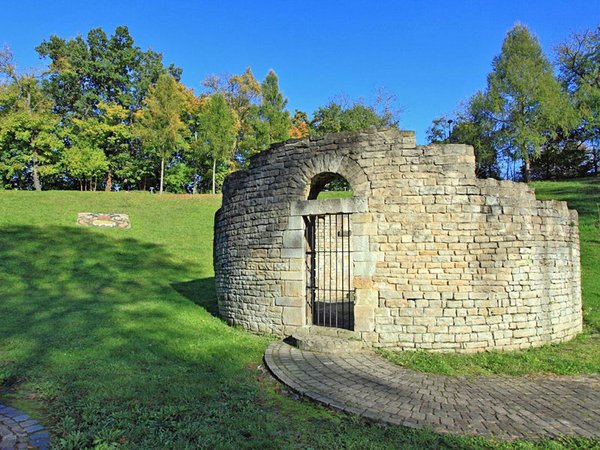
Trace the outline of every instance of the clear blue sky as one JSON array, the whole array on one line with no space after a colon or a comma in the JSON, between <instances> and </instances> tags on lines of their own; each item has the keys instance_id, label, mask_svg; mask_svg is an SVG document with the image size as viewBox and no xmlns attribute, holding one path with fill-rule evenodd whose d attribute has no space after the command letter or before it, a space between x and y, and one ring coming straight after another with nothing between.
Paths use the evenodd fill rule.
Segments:
<instances>
[{"instance_id":1,"label":"clear blue sky","mask_svg":"<svg viewBox=\"0 0 600 450\"><path fill-rule=\"evenodd\" d=\"M18 0L3 3L0 16L0 44L8 44L13 50L17 62L21 67L43 66L33 48L52 34L67 38L100 26L110 35L118 25L127 25L137 45L163 53L166 64L174 63L184 70L183 82L197 91L206 75L214 73L240 73L249 65L261 81L271 67L277 72L283 92L288 97L290 110L301 109L310 113L337 95L371 98L380 86L396 94L403 111L400 117L400 127L417 131L418 142L424 142L426 129L434 117L451 112L478 89L484 88L493 57L499 53L505 33L517 22L525 23L538 37L547 55L572 32L600 25L600 0L438 1L256 1L145 1L108 0L92 2Z\"/></svg>"}]
</instances>

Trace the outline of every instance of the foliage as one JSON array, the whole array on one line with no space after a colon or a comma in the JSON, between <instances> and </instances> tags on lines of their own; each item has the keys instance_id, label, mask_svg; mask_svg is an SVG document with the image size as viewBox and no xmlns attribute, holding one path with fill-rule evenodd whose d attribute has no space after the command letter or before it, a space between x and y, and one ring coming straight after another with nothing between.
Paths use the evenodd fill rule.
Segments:
<instances>
[{"instance_id":1,"label":"foliage","mask_svg":"<svg viewBox=\"0 0 600 450\"><path fill-rule=\"evenodd\" d=\"M250 156L258 151L257 149L265 149L268 145L268 129L259 117L259 104L262 92L260 86L249 66L243 74L227 76L210 76L202 82L209 94L219 93L224 96L228 104L237 117L238 125L235 148L235 159L240 166L245 166Z\"/></svg>"},{"instance_id":2,"label":"foliage","mask_svg":"<svg viewBox=\"0 0 600 450\"><path fill-rule=\"evenodd\" d=\"M557 129L567 130L573 122L573 115L567 98L561 90L558 82L554 77L551 66L543 54L537 39L532 36L526 27L517 24L506 36L500 55L493 59L493 70L488 77L487 90L477 105L483 115L487 115L494 127L494 141L498 149L511 158L523 160L523 178L528 182L531 160L539 156L541 147Z\"/></svg>"},{"instance_id":3,"label":"foliage","mask_svg":"<svg viewBox=\"0 0 600 450\"><path fill-rule=\"evenodd\" d=\"M73 116L83 118L99 115L103 112L99 108L100 103L120 105L131 113L140 108L147 91L156 81L163 70L162 55L151 50L143 51L135 45L126 26L118 26L110 37L100 28L91 29L85 38L80 35L72 39L66 40L54 35L35 48L39 55L51 59L45 80L45 88L54 101L56 113L64 117ZM177 80L181 74L180 69L170 65L169 71Z\"/></svg>"},{"instance_id":4,"label":"foliage","mask_svg":"<svg viewBox=\"0 0 600 450\"><path fill-rule=\"evenodd\" d=\"M457 113L454 119L444 116L434 119L427 133L429 143L461 143L473 146L476 163L476 176L480 178L499 178L500 171L497 159L497 154L494 144L494 133L493 124L479 106L480 102L485 101L482 93L476 93L462 110Z\"/></svg>"},{"instance_id":5,"label":"foliage","mask_svg":"<svg viewBox=\"0 0 600 450\"><path fill-rule=\"evenodd\" d=\"M432 120L432 124L430 126L426 131L426 139L429 144L444 143L449 139L452 128L452 124L455 120L444 115L444 116L437 117Z\"/></svg>"},{"instance_id":6,"label":"foliage","mask_svg":"<svg viewBox=\"0 0 600 450\"><path fill-rule=\"evenodd\" d=\"M598 160L598 114L600 103L598 65L599 40L597 31L574 35L571 41L557 48L560 80L555 78L550 63L543 54L538 42L525 26L517 24L506 36L500 54L493 59L493 71L488 76L486 91L475 94L457 115L450 133L442 118L434 120L428 132L429 141L462 142L475 146L478 176L499 177L501 168L506 178L517 178L519 167L522 179L539 178L561 178L584 175L597 170Z\"/></svg>"},{"instance_id":7,"label":"foliage","mask_svg":"<svg viewBox=\"0 0 600 450\"><path fill-rule=\"evenodd\" d=\"M589 30L585 32L573 34L570 40L558 46L557 50L558 60L558 66L562 83L571 96L579 118L579 123L572 132L570 139L573 143L583 143L579 150L586 155L586 162L590 172L598 175L600 164L600 26L593 30Z\"/></svg>"},{"instance_id":8,"label":"foliage","mask_svg":"<svg viewBox=\"0 0 600 450\"><path fill-rule=\"evenodd\" d=\"M150 88L144 102L144 106L136 115L135 133L141 141L145 154L156 155L160 161L160 184L159 191L162 195L164 184L164 169L168 159L177 152L188 148L186 137L189 130L183 121L181 115L184 108L185 95L183 86L176 81L171 75L164 73L159 76L155 86Z\"/></svg>"},{"instance_id":9,"label":"foliage","mask_svg":"<svg viewBox=\"0 0 600 450\"><path fill-rule=\"evenodd\" d=\"M237 123L235 115L228 105L223 94L216 93L206 99L202 106L198 117L199 121L198 142L200 151L209 156L212 160L212 194L216 193L216 175L217 163L226 161L233 152L236 139L237 127Z\"/></svg>"},{"instance_id":10,"label":"foliage","mask_svg":"<svg viewBox=\"0 0 600 450\"><path fill-rule=\"evenodd\" d=\"M21 187L28 182L29 175L34 188L38 191L42 189L41 178L56 173L57 156L64 143L57 137L59 120L50 113L51 103L41 90L37 79L33 74L18 73L10 48L6 47L0 53L0 73L7 81L0 83L0 172L3 179L1 184L5 187Z\"/></svg>"},{"instance_id":11,"label":"foliage","mask_svg":"<svg viewBox=\"0 0 600 450\"><path fill-rule=\"evenodd\" d=\"M594 165L591 156L595 153L590 144L581 141L576 135L575 130L571 130L567 133L558 132L555 137L550 139L543 147L539 158L532 161L531 168L531 178L534 180L545 180L581 177L593 172Z\"/></svg>"},{"instance_id":12,"label":"foliage","mask_svg":"<svg viewBox=\"0 0 600 450\"><path fill-rule=\"evenodd\" d=\"M130 158L130 147L133 136L130 128L126 122L129 111L116 104L99 103L98 108L102 113L99 117L79 118L72 118L67 128L67 138L74 151L66 152L63 156L69 174L80 180L102 179L107 174L106 190L110 192L112 183L112 174L116 172L124 175L123 170L124 160ZM71 157L77 159L72 164L68 161ZM87 154L78 156L77 151L85 152Z\"/></svg>"},{"instance_id":13,"label":"foliage","mask_svg":"<svg viewBox=\"0 0 600 450\"><path fill-rule=\"evenodd\" d=\"M59 151L63 145L62 141L57 135L58 119L49 113L34 113L20 112L8 115L0 120L0 169L5 187L24 187L31 176L34 187L41 191L41 178L56 174Z\"/></svg>"},{"instance_id":14,"label":"foliage","mask_svg":"<svg viewBox=\"0 0 600 450\"><path fill-rule=\"evenodd\" d=\"M189 185L193 175L193 169L186 164L180 161L178 161L166 167L164 182L165 190L174 193L185 193Z\"/></svg>"},{"instance_id":15,"label":"foliage","mask_svg":"<svg viewBox=\"0 0 600 450\"><path fill-rule=\"evenodd\" d=\"M241 74L208 77L204 80L205 94L198 96L179 83L182 70L172 65L165 68L161 54L137 47L126 26L118 26L111 36L99 27L69 39L53 35L36 46L36 52L49 63L42 77L18 73L9 48L0 51L0 120L5 121L3 152L0 156L1 188L41 189L41 176L47 188L86 189L124 190L156 188L162 193L168 176L167 190L217 190L226 175L233 170L246 167L251 156L293 136L306 137L309 133L309 117L299 112L293 123L275 71L270 70L260 84L249 67ZM202 117L209 123L201 124L202 107L214 93L223 97L233 118L233 126L228 114L223 134L228 135L231 127L235 127L235 143L232 150L225 145L209 149L206 142L219 141L212 138L199 140L200 135L213 126L211 117ZM42 119L52 126L44 129L48 137L55 136L53 148L32 149L32 142L11 143L8 124L20 123L19 128L26 126L22 119L7 116L21 112L43 114L30 122L31 127ZM373 106L353 107L344 113L350 122L363 122L358 126L383 125L393 122L389 96L380 95ZM174 82L165 82L168 73ZM42 143L42 133L35 142Z\"/></svg>"},{"instance_id":16,"label":"foliage","mask_svg":"<svg viewBox=\"0 0 600 450\"><path fill-rule=\"evenodd\" d=\"M314 112L312 120L310 124L311 128L311 134L318 135L323 135L329 133L347 132L358 131L369 128L397 127L397 122L392 115L386 112L379 112L375 105L367 105L362 101L356 101L350 104L348 102L337 100L333 100L323 107Z\"/></svg>"},{"instance_id":17,"label":"foliage","mask_svg":"<svg viewBox=\"0 0 600 450\"><path fill-rule=\"evenodd\" d=\"M261 85L262 97L262 101L259 110L259 115L262 122L266 124L268 131L268 141L267 146L273 143L284 141L290 138L291 121L289 113L286 109L287 101L279 89L278 78L274 71L270 70L265 79Z\"/></svg>"},{"instance_id":18,"label":"foliage","mask_svg":"<svg viewBox=\"0 0 600 450\"><path fill-rule=\"evenodd\" d=\"M65 149L62 155L62 162L68 174L79 181L80 186L80 190L96 190L96 185L97 181L108 169L108 162L103 151L90 145L90 143L80 138L76 144L69 148Z\"/></svg>"},{"instance_id":19,"label":"foliage","mask_svg":"<svg viewBox=\"0 0 600 450\"><path fill-rule=\"evenodd\" d=\"M290 130L290 137L296 139L301 139L309 136L310 130L310 122L306 113L296 109L294 115L291 120L292 122L292 127Z\"/></svg>"}]
</instances>

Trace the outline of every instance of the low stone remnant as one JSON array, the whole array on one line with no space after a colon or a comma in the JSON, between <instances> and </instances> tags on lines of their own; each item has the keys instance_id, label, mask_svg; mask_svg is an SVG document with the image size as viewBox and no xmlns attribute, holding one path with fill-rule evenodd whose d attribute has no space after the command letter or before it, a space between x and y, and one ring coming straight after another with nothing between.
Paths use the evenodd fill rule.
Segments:
<instances>
[{"instance_id":1,"label":"low stone remnant","mask_svg":"<svg viewBox=\"0 0 600 450\"><path fill-rule=\"evenodd\" d=\"M568 210L565 202L536 200L533 190L525 184L474 177L475 157L471 146L455 144L416 146L413 132L385 129L283 142L253 157L248 170L236 172L226 179L223 189L223 204L215 218L214 260L219 308L224 319L250 330L288 336L310 325L338 326L355 332L368 346L456 352L472 352L490 349L510 350L569 340L582 329L578 219L576 211ZM340 175L350 183L353 198L320 200L316 197L329 181ZM312 234L320 222L329 224L316 239ZM328 218L336 215L350 218L347 226ZM337 288L337 283L345 283L349 291Z\"/></svg>"},{"instance_id":2,"label":"low stone remnant","mask_svg":"<svg viewBox=\"0 0 600 450\"><path fill-rule=\"evenodd\" d=\"M107 228L116 228L127 229L131 228L129 217L127 214L118 214L96 213L89 213L78 213L77 222L78 225L87 226L91 226Z\"/></svg>"}]
</instances>

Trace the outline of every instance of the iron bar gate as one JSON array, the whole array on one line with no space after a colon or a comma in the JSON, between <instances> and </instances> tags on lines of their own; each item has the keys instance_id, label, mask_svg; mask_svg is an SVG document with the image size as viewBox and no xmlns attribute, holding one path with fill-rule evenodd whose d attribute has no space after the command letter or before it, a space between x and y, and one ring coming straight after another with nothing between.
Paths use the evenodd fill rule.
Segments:
<instances>
[{"instance_id":1,"label":"iron bar gate","mask_svg":"<svg viewBox=\"0 0 600 450\"><path fill-rule=\"evenodd\" d=\"M354 326L354 302L352 286L352 271L350 214L346 213L305 216L306 229L307 295L307 314L313 325L341 328L353 330Z\"/></svg>"}]
</instances>

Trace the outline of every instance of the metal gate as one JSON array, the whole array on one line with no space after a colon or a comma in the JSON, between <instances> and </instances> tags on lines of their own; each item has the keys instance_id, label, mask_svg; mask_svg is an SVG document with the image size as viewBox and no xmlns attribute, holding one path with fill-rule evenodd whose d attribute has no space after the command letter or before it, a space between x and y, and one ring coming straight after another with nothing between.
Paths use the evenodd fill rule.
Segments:
<instances>
[{"instance_id":1,"label":"metal gate","mask_svg":"<svg viewBox=\"0 0 600 450\"><path fill-rule=\"evenodd\" d=\"M307 311L309 320L315 325L340 328L354 330L354 298L352 286L352 271L350 214L345 213L305 216L307 249L306 253L307 271Z\"/></svg>"}]
</instances>

